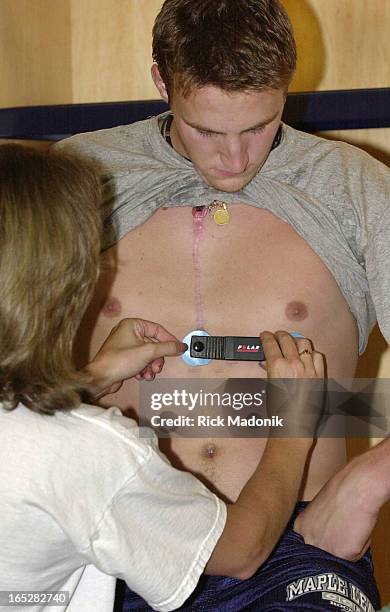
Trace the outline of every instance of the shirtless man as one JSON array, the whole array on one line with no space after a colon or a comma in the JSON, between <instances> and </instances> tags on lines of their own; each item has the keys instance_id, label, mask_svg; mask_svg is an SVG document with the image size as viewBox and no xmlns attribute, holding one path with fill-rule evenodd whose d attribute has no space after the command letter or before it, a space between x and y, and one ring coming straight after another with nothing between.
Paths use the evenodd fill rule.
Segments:
<instances>
[{"instance_id":1,"label":"shirtless man","mask_svg":"<svg viewBox=\"0 0 390 612\"><path fill-rule=\"evenodd\" d=\"M83 340L91 339L91 354L121 317L140 312L146 318L159 321L183 339L190 331L203 328L213 335L254 335L258 328L295 330L312 339L316 349L329 357L328 376L342 379L353 376L359 351L363 351L375 317L366 276L374 276L373 255L366 241L379 215L386 212L386 168L353 147L302 134L280 122L286 95L296 64L295 44L287 16L277 0L166 0L154 26L152 75L161 97L170 102L171 113L140 123L74 137L65 143L104 164L106 249L102 259L107 263L84 328ZM268 561L253 578L243 584L213 577L202 582L186 609L196 610L207 599L209 607L201 609L264 610L273 605L302 610L331 609L330 597L362 598L368 611L379 604L367 556L351 568L340 567L337 559L305 545L302 538L290 530ZM161 447L175 465L193 472L226 500L234 500L253 471L264 449L265 439L186 439L161 440ZM345 446L343 440L320 439L312 452L301 498L309 501L345 463ZM166 378L248 378L266 375L256 363L215 361L204 367L191 367L178 360L165 366ZM127 410L137 406L138 386L131 382L107 402ZM294 569L275 579L288 550L294 556ZM125 609L145 610L143 601L127 591ZM214 202L219 201L224 225L214 222ZM374 195L372 215L366 208L371 189ZM380 271L377 267L374 281L380 282ZM301 580L314 575L309 586Z\"/></svg>"}]
</instances>

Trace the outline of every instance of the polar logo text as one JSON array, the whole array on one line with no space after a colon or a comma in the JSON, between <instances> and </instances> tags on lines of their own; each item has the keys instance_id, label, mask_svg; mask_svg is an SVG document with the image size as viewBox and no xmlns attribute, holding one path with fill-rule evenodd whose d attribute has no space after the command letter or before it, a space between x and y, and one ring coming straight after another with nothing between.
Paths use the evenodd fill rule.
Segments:
<instances>
[{"instance_id":1,"label":"polar logo text","mask_svg":"<svg viewBox=\"0 0 390 612\"><path fill-rule=\"evenodd\" d=\"M250 352L248 353L254 352L258 352L260 348L260 345L238 345L237 349L237 352Z\"/></svg>"}]
</instances>

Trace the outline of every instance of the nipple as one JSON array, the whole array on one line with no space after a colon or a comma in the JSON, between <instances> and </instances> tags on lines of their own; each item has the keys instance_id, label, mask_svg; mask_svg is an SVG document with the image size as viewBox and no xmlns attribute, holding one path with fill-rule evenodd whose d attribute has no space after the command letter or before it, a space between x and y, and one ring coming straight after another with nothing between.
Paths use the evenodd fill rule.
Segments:
<instances>
[{"instance_id":1,"label":"nipple","mask_svg":"<svg viewBox=\"0 0 390 612\"><path fill-rule=\"evenodd\" d=\"M285 311L287 318L293 321L302 321L308 317L308 310L306 306L303 302L296 301L292 301L287 304Z\"/></svg>"},{"instance_id":2,"label":"nipple","mask_svg":"<svg viewBox=\"0 0 390 612\"><path fill-rule=\"evenodd\" d=\"M121 313L122 309L120 301L116 298L115 297L111 297L106 300L106 301L103 307L102 311L105 316L110 318L119 316Z\"/></svg>"}]
</instances>

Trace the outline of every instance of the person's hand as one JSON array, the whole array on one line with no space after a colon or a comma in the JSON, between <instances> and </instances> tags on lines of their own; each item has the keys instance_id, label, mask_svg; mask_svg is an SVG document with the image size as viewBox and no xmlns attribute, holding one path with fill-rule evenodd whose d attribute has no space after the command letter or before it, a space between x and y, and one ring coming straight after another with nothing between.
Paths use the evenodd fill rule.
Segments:
<instances>
[{"instance_id":1,"label":"person's hand","mask_svg":"<svg viewBox=\"0 0 390 612\"><path fill-rule=\"evenodd\" d=\"M275 334L265 331L260 334L266 360L264 366L268 376L267 394L266 399L267 413L269 417L275 416L283 419L283 428L272 428L269 434L286 437L313 437L320 420L324 403L324 359L322 354L313 350L310 340L306 338L294 338L287 332L278 330Z\"/></svg>"},{"instance_id":2,"label":"person's hand","mask_svg":"<svg viewBox=\"0 0 390 612\"><path fill-rule=\"evenodd\" d=\"M187 350L187 346L181 342L161 325L141 319L132 319L128 318L120 321L118 325L114 327L94 358L82 371L86 378L91 395L96 399L104 395L118 391L124 380L134 377L138 380L144 379L153 380L156 374L160 373L163 367L165 356L179 356Z\"/></svg>"},{"instance_id":3,"label":"person's hand","mask_svg":"<svg viewBox=\"0 0 390 612\"><path fill-rule=\"evenodd\" d=\"M263 331L260 335L266 359L263 363L263 367L267 372L268 378L324 378L324 359L322 354L314 350L311 341L307 338L293 338L287 331L278 331L274 333Z\"/></svg>"},{"instance_id":4,"label":"person's hand","mask_svg":"<svg viewBox=\"0 0 390 612\"><path fill-rule=\"evenodd\" d=\"M376 502L375 498L372 494L374 474L366 469L368 452L362 458L358 457L346 466L330 480L297 518L294 525L295 531L301 535L306 543L325 550L332 554L350 561L356 561L364 555L370 544L371 534L375 525L381 504Z\"/></svg>"}]
</instances>

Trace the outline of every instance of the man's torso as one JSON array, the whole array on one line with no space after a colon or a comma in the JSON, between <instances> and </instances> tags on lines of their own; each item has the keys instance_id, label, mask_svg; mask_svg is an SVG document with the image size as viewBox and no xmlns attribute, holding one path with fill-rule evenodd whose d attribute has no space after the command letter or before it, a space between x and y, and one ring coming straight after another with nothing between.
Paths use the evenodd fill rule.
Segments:
<instances>
[{"instance_id":1,"label":"man's torso","mask_svg":"<svg viewBox=\"0 0 390 612\"><path fill-rule=\"evenodd\" d=\"M196 306L193 223L192 207L160 209L145 223L129 233L104 254L104 266L94 299L87 313L79 343L84 352L81 361L86 359L86 346L90 346L89 355L94 355L110 330L121 318L136 316L157 321L180 338L196 328L201 298L205 329L212 335L256 335L262 330L277 330L298 331L311 338L316 349L325 354L328 364L328 377L347 378L353 375L358 353L358 336L356 324L347 304L330 272L304 240L288 225L269 212L246 205L229 205L231 219L229 224L221 227L215 224L210 214L205 218L199 244L199 275L198 310ZM265 438L217 438L201 439L177 438L173 440L162 440L160 446L175 466L192 471L214 490L229 500L234 500L255 468L264 448ZM208 366L188 367L180 358L166 360L162 376L169 378L243 378L265 377L265 373L256 363L215 361ZM313 453L302 498L309 500L345 461L344 443L340 440L319 440ZM138 383L133 380L124 384L119 393L106 399L106 405L118 405L125 410L138 407Z\"/></svg>"}]
</instances>

